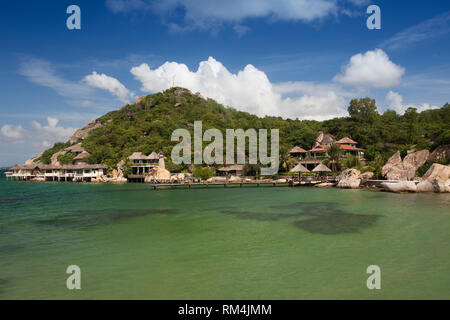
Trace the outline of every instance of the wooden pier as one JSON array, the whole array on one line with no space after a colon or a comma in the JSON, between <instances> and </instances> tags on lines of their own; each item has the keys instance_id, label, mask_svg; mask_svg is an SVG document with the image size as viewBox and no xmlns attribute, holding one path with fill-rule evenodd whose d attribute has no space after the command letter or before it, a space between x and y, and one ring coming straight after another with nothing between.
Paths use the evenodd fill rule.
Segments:
<instances>
[{"instance_id":1,"label":"wooden pier","mask_svg":"<svg viewBox=\"0 0 450 320\"><path fill-rule=\"evenodd\" d=\"M291 182L233 182L235 183L230 182L226 183L225 181L220 183L199 183L181 184L177 183L171 184L146 184L155 190L180 189L189 189L212 188L237 188L252 187L256 188L263 187L292 187L295 185Z\"/></svg>"}]
</instances>

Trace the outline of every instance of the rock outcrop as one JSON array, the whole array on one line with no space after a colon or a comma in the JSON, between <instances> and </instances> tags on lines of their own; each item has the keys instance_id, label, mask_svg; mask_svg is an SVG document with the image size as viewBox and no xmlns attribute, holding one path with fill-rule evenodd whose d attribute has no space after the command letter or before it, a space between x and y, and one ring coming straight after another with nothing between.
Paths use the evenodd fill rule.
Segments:
<instances>
[{"instance_id":1,"label":"rock outcrop","mask_svg":"<svg viewBox=\"0 0 450 320\"><path fill-rule=\"evenodd\" d=\"M81 129L76 130L74 134L69 138L70 143L74 143L81 139L81 140L86 139L91 131L96 129L102 127L102 125L101 123L94 120L94 121L89 122L86 126Z\"/></svg>"},{"instance_id":2,"label":"rock outcrop","mask_svg":"<svg viewBox=\"0 0 450 320\"><path fill-rule=\"evenodd\" d=\"M392 180L407 181L415 179L417 169L421 167L428 160L429 154L429 150L422 150L417 152L413 152L407 155L402 161L401 157L400 152L396 152L392 157L388 159L387 163L383 166L382 171L382 175L387 178L385 179Z\"/></svg>"},{"instance_id":3,"label":"rock outcrop","mask_svg":"<svg viewBox=\"0 0 450 320\"><path fill-rule=\"evenodd\" d=\"M344 171L337 178L338 182L337 186L338 188L355 189L359 188L361 183L361 173L359 170L355 169L348 169Z\"/></svg>"},{"instance_id":4,"label":"rock outcrop","mask_svg":"<svg viewBox=\"0 0 450 320\"><path fill-rule=\"evenodd\" d=\"M415 192L417 191L417 187L416 182L412 181L399 181L397 182L383 182L381 185L386 191L398 193L411 192Z\"/></svg>"},{"instance_id":5,"label":"rock outcrop","mask_svg":"<svg viewBox=\"0 0 450 320\"><path fill-rule=\"evenodd\" d=\"M171 179L171 173L167 169L159 167L156 167L151 169L149 175L145 178L145 182L147 183L151 183L155 181L153 180L162 181L166 181Z\"/></svg>"},{"instance_id":6,"label":"rock outcrop","mask_svg":"<svg viewBox=\"0 0 450 320\"><path fill-rule=\"evenodd\" d=\"M92 179L92 182L97 183L125 183L128 181L124 176L124 174L122 170L120 169L114 169L109 176L102 175L96 178L97 179Z\"/></svg>"},{"instance_id":7,"label":"rock outcrop","mask_svg":"<svg viewBox=\"0 0 450 320\"><path fill-rule=\"evenodd\" d=\"M422 178L422 180L417 186L417 192L434 192L439 193L450 192L450 166L434 163Z\"/></svg>"},{"instance_id":8,"label":"rock outcrop","mask_svg":"<svg viewBox=\"0 0 450 320\"><path fill-rule=\"evenodd\" d=\"M331 187L335 186L335 183L322 183L314 185L315 188L324 188Z\"/></svg>"},{"instance_id":9,"label":"rock outcrop","mask_svg":"<svg viewBox=\"0 0 450 320\"><path fill-rule=\"evenodd\" d=\"M26 160L27 161L23 164L27 166L35 164L40 164L40 161L37 160L42 156L42 153L37 156L33 158Z\"/></svg>"},{"instance_id":10,"label":"rock outcrop","mask_svg":"<svg viewBox=\"0 0 450 320\"><path fill-rule=\"evenodd\" d=\"M58 157L62 155L64 155L68 152L64 150L61 151L57 152L52 155L51 158L51 162L50 164L54 166L59 166L61 165L59 161L58 162Z\"/></svg>"}]
</instances>

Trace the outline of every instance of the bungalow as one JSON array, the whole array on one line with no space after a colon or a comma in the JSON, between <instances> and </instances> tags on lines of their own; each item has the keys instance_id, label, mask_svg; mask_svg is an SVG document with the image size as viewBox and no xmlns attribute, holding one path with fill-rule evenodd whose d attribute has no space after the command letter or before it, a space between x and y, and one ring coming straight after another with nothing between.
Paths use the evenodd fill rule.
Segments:
<instances>
[{"instance_id":1,"label":"bungalow","mask_svg":"<svg viewBox=\"0 0 450 320\"><path fill-rule=\"evenodd\" d=\"M131 165L132 171L133 169L132 175L145 177L146 174L150 173L151 169L157 167L159 164L160 158L163 157L162 153L158 154L159 153L153 152L147 156L141 152L134 152L128 159L134 163Z\"/></svg>"},{"instance_id":2,"label":"bungalow","mask_svg":"<svg viewBox=\"0 0 450 320\"><path fill-rule=\"evenodd\" d=\"M218 169L219 175L226 176L228 175L241 176L243 172L244 166L245 165L232 165L230 166L226 166Z\"/></svg>"},{"instance_id":3,"label":"bungalow","mask_svg":"<svg viewBox=\"0 0 450 320\"><path fill-rule=\"evenodd\" d=\"M307 157L308 151L300 147L296 146L289 152L290 154L290 155L300 160L303 159L305 159Z\"/></svg>"},{"instance_id":4,"label":"bungalow","mask_svg":"<svg viewBox=\"0 0 450 320\"><path fill-rule=\"evenodd\" d=\"M17 165L12 168L11 169L12 174L8 175L11 180L26 181L34 180L39 181L80 181L89 182L93 179L95 179L105 174L105 170L109 167L105 165L95 164L89 164L67 165L60 166L40 164L33 164L31 165Z\"/></svg>"}]
</instances>

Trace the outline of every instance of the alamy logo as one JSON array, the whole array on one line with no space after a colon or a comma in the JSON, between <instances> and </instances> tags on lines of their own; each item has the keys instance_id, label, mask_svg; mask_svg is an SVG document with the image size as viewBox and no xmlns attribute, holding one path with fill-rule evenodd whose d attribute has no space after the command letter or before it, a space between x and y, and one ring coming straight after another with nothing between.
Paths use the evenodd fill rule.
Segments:
<instances>
[{"instance_id":1,"label":"alamy logo","mask_svg":"<svg viewBox=\"0 0 450 320\"><path fill-rule=\"evenodd\" d=\"M69 30L80 30L81 28L81 10L79 6L75 5L71 5L67 8L66 13L71 15L67 18L66 25Z\"/></svg>"},{"instance_id":2,"label":"alamy logo","mask_svg":"<svg viewBox=\"0 0 450 320\"><path fill-rule=\"evenodd\" d=\"M367 14L371 14L371 15L367 20L367 27L370 31L375 29L380 30L381 28L381 10L379 6L375 5L372 5L367 8Z\"/></svg>"},{"instance_id":3,"label":"alamy logo","mask_svg":"<svg viewBox=\"0 0 450 320\"><path fill-rule=\"evenodd\" d=\"M255 129L249 129L245 131L242 129L226 129L226 164L231 165L235 164L246 165L246 139L248 139L248 164L259 164L269 167L261 168L261 175L274 175L278 173L279 165L279 129L270 129L270 136L271 143L270 152L271 156L268 156L268 130L264 129L260 129L258 133ZM208 129L203 134L202 125L202 121L194 121L194 164L200 165L204 163L208 165L219 164L224 164L224 152L223 135L221 131L217 129ZM192 140L190 132L185 129L176 129L172 134L171 141L180 142L172 150L171 157L174 164L192 164ZM203 149L203 142L209 142L215 140ZM235 160L235 150L237 155L237 163ZM235 147L235 139L237 142L237 150Z\"/></svg>"},{"instance_id":4,"label":"alamy logo","mask_svg":"<svg viewBox=\"0 0 450 320\"><path fill-rule=\"evenodd\" d=\"M67 274L71 274L68 278L66 282L67 289L72 290L81 290L81 270L79 266L75 265L72 265L67 268L66 272Z\"/></svg>"},{"instance_id":5,"label":"alamy logo","mask_svg":"<svg viewBox=\"0 0 450 320\"><path fill-rule=\"evenodd\" d=\"M366 269L367 274L371 274L367 280L366 284L368 289L371 290L375 289L380 290L381 288L381 270L379 266L375 265L370 265L372 266L368 266L367 271Z\"/></svg>"}]
</instances>

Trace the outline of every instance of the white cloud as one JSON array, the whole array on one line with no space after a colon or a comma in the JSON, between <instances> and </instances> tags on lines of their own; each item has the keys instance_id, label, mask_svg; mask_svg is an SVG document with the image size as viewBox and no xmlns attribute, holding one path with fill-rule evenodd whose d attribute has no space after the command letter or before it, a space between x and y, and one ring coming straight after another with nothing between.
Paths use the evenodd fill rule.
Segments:
<instances>
[{"instance_id":1,"label":"white cloud","mask_svg":"<svg viewBox=\"0 0 450 320\"><path fill-rule=\"evenodd\" d=\"M440 107L436 106L432 106L429 104L425 103L421 105L417 105L409 104L405 105L403 102L403 97L398 93L390 90L386 96L386 99L389 104L389 108L395 111L400 114L402 114L409 108L416 108L418 112L421 112L427 110L433 109L437 109Z\"/></svg>"},{"instance_id":2,"label":"white cloud","mask_svg":"<svg viewBox=\"0 0 450 320\"><path fill-rule=\"evenodd\" d=\"M47 149L57 142L65 142L74 133L75 129L61 126L57 118L49 117L47 119L47 124L42 125L42 124L36 121L31 121L31 127L24 128L20 125L15 126L7 124L3 125L0 130L0 146L5 147L3 146L9 145L8 150L12 150L12 153L7 155L5 158L1 157L0 161L2 165L10 165L19 162L23 163L25 159L37 154Z\"/></svg>"},{"instance_id":3,"label":"white cloud","mask_svg":"<svg viewBox=\"0 0 450 320\"><path fill-rule=\"evenodd\" d=\"M323 86L305 82L290 83L273 85L269 80L266 74L252 65L248 65L243 69L234 74L228 71L224 65L211 57L206 61L202 61L197 71L190 71L186 65L174 62L167 62L153 70L146 64L132 68L131 72L142 84L141 90L145 92L157 92L165 90L175 85L184 87L194 92L199 92L203 95L214 99L223 104L245 111L262 116L266 115L308 119L325 119L345 115L345 100L342 92L338 90L337 85L331 85L325 90L320 90ZM282 96L291 93L297 96L287 98Z\"/></svg>"},{"instance_id":4,"label":"white cloud","mask_svg":"<svg viewBox=\"0 0 450 320\"><path fill-rule=\"evenodd\" d=\"M10 125L6 124L1 127L0 132L3 137L14 140L18 140L23 138L24 130L19 124L18 126Z\"/></svg>"},{"instance_id":5,"label":"white cloud","mask_svg":"<svg viewBox=\"0 0 450 320\"><path fill-rule=\"evenodd\" d=\"M387 88L395 86L399 84L405 72L404 68L393 63L385 52L381 48L361 54L357 54L351 57L350 61L343 69L342 73L335 76L334 80L341 83L358 87L368 88L372 87L377 88Z\"/></svg>"},{"instance_id":6,"label":"white cloud","mask_svg":"<svg viewBox=\"0 0 450 320\"><path fill-rule=\"evenodd\" d=\"M59 95L66 97L87 97L92 91L90 88L79 83L68 81L56 74L52 65L45 61L33 58L30 58L21 62L19 73L28 78L31 82L54 89Z\"/></svg>"},{"instance_id":7,"label":"white cloud","mask_svg":"<svg viewBox=\"0 0 450 320\"><path fill-rule=\"evenodd\" d=\"M131 99L135 97L133 93L126 88L122 83L115 78L108 76L104 74L98 74L96 71L91 74L84 77L83 81L87 84L93 87L105 90L109 92L119 99L122 103L129 103Z\"/></svg>"},{"instance_id":8,"label":"white cloud","mask_svg":"<svg viewBox=\"0 0 450 320\"><path fill-rule=\"evenodd\" d=\"M64 141L68 140L69 137L74 133L75 129L73 128L66 128L62 126L58 126L59 119L51 117L47 117L47 125L42 125L38 122L33 120L31 123L34 130L33 134L41 140Z\"/></svg>"},{"instance_id":9,"label":"white cloud","mask_svg":"<svg viewBox=\"0 0 450 320\"><path fill-rule=\"evenodd\" d=\"M450 33L450 10L435 17L422 22L414 26L408 28L396 34L392 37L384 41L381 45L381 47L390 49L392 50L407 47L413 44L435 38L441 37L449 33Z\"/></svg>"},{"instance_id":10,"label":"white cloud","mask_svg":"<svg viewBox=\"0 0 450 320\"><path fill-rule=\"evenodd\" d=\"M170 19L176 13L183 12L183 26L180 26L178 22L170 21L166 22L171 31L183 31L195 29L213 30L215 33L223 24L240 25L246 18L268 18L272 20L309 22L330 16L334 16L340 12L346 10L343 4L349 4L355 6L359 6L367 2L367 0L250 0L169 0L161 1L139 0L106 0L106 5L114 13L122 12L126 13L134 11L150 11L160 15L166 20ZM240 33L244 29L238 28L236 32Z\"/></svg>"},{"instance_id":11,"label":"white cloud","mask_svg":"<svg viewBox=\"0 0 450 320\"><path fill-rule=\"evenodd\" d=\"M95 72L85 77L80 81L70 81L56 73L52 64L46 61L34 58L27 58L22 61L19 69L19 73L27 78L32 82L55 90L59 95L68 99L65 103L82 107L102 108L99 106L104 106L113 103L107 98L103 98L98 95L93 88L99 88L107 91L123 103L129 102L135 95L116 79L103 74L98 74Z\"/></svg>"}]
</instances>

